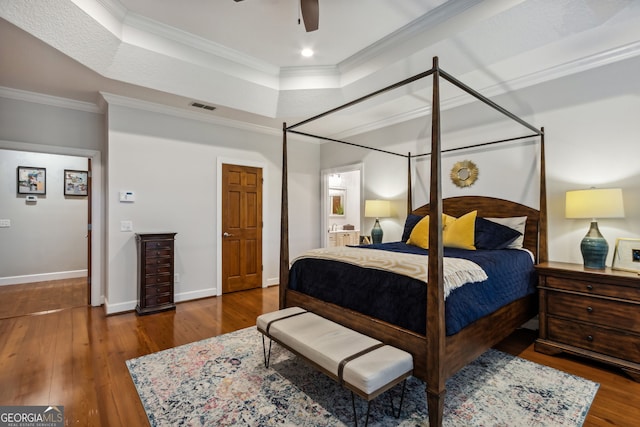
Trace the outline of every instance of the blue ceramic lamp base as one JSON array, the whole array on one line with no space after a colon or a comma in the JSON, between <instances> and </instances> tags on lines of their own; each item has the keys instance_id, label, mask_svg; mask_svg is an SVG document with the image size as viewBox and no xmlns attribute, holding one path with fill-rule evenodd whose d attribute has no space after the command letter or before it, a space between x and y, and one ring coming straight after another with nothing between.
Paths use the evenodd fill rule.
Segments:
<instances>
[{"instance_id":1,"label":"blue ceramic lamp base","mask_svg":"<svg viewBox=\"0 0 640 427\"><path fill-rule=\"evenodd\" d=\"M596 221L592 221L588 232L581 242L581 250L584 262L584 268L596 269L605 270L605 260L609 250L607 242L603 237L600 232Z\"/></svg>"},{"instance_id":2,"label":"blue ceramic lamp base","mask_svg":"<svg viewBox=\"0 0 640 427\"><path fill-rule=\"evenodd\" d=\"M374 226L371 231L371 235L372 241L373 244L382 243L383 233L383 231L380 225L378 218L377 217Z\"/></svg>"}]
</instances>

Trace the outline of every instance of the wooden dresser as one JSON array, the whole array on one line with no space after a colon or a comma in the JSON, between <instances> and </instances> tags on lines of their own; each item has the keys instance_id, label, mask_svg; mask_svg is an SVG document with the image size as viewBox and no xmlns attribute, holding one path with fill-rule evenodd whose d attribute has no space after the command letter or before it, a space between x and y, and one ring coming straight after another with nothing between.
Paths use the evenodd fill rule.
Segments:
<instances>
[{"instance_id":1,"label":"wooden dresser","mask_svg":"<svg viewBox=\"0 0 640 427\"><path fill-rule=\"evenodd\" d=\"M539 277L540 316L540 334L535 344L536 351L551 355L564 352L589 358L619 367L636 381L640 382L640 274L608 269L602 270L586 269L581 265L553 262L536 265Z\"/></svg>"},{"instance_id":2,"label":"wooden dresser","mask_svg":"<svg viewBox=\"0 0 640 427\"><path fill-rule=\"evenodd\" d=\"M140 315L175 309L174 298L174 242L176 233L136 233L137 255L137 294L138 304L135 311Z\"/></svg>"}]
</instances>

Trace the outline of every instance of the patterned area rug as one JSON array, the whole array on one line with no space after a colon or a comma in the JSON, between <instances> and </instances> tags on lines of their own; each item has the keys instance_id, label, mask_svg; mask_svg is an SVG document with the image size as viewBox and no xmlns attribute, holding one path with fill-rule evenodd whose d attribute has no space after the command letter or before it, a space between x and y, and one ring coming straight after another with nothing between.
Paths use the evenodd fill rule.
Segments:
<instances>
[{"instance_id":1,"label":"patterned area rug","mask_svg":"<svg viewBox=\"0 0 640 427\"><path fill-rule=\"evenodd\" d=\"M353 426L353 413L350 393L291 353L274 343L272 350L270 369L264 368L261 334L253 327L126 361L132 378L152 426L219 426L228 425L261 426L277 425L292 426ZM572 375L494 350L489 350L448 381L444 417L446 426L581 426L600 385ZM400 419L393 418L389 396L383 395L373 401L369 425L382 426L427 426L428 422L424 382L411 377L408 382ZM367 403L355 396L360 423L364 424ZM390 391L398 404L400 387Z\"/></svg>"}]
</instances>

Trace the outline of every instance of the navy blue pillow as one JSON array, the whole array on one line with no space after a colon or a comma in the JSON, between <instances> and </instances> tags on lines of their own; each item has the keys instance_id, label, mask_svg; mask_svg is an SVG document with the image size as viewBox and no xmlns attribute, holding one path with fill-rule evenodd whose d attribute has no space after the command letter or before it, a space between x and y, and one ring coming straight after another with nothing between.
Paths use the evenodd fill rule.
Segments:
<instances>
[{"instance_id":1,"label":"navy blue pillow","mask_svg":"<svg viewBox=\"0 0 640 427\"><path fill-rule=\"evenodd\" d=\"M403 233L402 238L402 242L406 242L409 238L413 229L417 224L423 217L418 215L410 214L409 214L406 219Z\"/></svg>"},{"instance_id":2,"label":"navy blue pillow","mask_svg":"<svg viewBox=\"0 0 640 427\"><path fill-rule=\"evenodd\" d=\"M475 224L475 245L477 249L505 249L509 244L523 234L511 228L477 216Z\"/></svg>"}]
</instances>

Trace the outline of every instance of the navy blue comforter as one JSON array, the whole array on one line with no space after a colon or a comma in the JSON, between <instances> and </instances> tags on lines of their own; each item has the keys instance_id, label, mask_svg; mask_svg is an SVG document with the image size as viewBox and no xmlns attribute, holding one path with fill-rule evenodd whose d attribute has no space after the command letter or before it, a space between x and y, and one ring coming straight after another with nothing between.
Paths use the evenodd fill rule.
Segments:
<instances>
[{"instance_id":1,"label":"navy blue comforter","mask_svg":"<svg viewBox=\"0 0 640 427\"><path fill-rule=\"evenodd\" d=\"M372 316L420 334L426 334L426 286L424 282L405 276L380 270L360 267L350 264L304 257L293 264L290 271L289 288L328 302ZM444 257L464 258L476 263L487 273L488 279L483 282L467 284L452 291L445 303L446 335L453 335L476 320L513 301L535 292L537 280L530 253L515 249L471 251L444 247ZM361 246L360 247L427 255L429 251L401 242Z\"/></svg>"}]
</instances>

